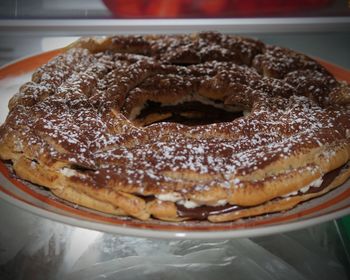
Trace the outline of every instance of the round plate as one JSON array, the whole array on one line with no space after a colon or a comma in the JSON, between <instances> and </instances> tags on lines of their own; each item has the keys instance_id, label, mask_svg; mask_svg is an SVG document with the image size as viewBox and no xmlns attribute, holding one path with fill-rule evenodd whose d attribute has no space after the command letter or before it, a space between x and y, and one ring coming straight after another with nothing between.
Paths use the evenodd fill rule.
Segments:
<instances>
[{"instance_id":1,"label":"round plate","mask_svg":"<svg viewBox=\"0 0 350 280\"><path fill-rule=\"evenodd\" d=\"M207 222L201 222L191 221L176 223L155 220L141 221L131 218L117 217L105 214L66 202L54 196L47 189L19 180L11 170L11 166L0 161L0 197L5 200L25 210L49 219L81 227L127 235L158 238L174 238L219 239L238 237L248 237L271 234L285 231L294 230L313 225L343 216L350 213L350 180L336 189L323 196L301 204L289 211L279 213L263 215L255 218L242 219L234 222L215 224ZM8 100L18 90L19 86L30 79L31 72L54 56L60 53L60 50L54 50L23 59L4 66L0 70L0 123L3 123L8 112L7 107ZM338 80L344 80L350 83L350 72L334 65L319 60L327 69L335 75Z\"/></svg>"}]
</instances>

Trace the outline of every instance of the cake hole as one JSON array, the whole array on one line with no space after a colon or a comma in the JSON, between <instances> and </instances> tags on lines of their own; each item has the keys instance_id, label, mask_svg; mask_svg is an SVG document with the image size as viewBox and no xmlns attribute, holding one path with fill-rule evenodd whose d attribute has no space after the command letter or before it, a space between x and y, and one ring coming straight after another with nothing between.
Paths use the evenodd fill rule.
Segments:
<instances>
[{"instance_id":1,"label":"cake hole","mask_svg":"<svg viewBox=\"0 0 350 280\"><path fill-rule=\"evenodd\" d=\"M228 122L233 121L233 120L244 116L243 112L244 111L236 107L228 106L218 103L212 103L215 105L205 104L198 101L192 101L174 105L165 105L158 102L148 101L138 116L134 119L134 123L140 126L146 126L160 122L171 122L178 123L189 126L204 125L215 123Z\"/></svg>"}]
</instances>

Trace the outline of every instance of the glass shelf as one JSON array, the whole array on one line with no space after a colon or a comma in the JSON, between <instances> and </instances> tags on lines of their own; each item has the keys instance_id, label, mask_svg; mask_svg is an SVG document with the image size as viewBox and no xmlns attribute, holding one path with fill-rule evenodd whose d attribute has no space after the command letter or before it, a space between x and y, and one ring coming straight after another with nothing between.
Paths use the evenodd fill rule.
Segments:
<instances>
[{"instance_id":1,"label":"glass shelf","mask_svg":"<svg viewBox=\"0 0 350 280\"><path fill-rule=\"evenodd\" d=\"M311 280L329 279L346 280L350 275L349 251L349 241L339 228L337 222L333 221L297 231L261 237L224 240L161 240L123 236L66 225L33 215L5 202L0 202L0 222L2 226L0 233L0 278L5 280L10 279L31 279L35 280L66 279L216 279L232 279L233 273L240 279L288 279Z\"/></svg>"}]
</instances>

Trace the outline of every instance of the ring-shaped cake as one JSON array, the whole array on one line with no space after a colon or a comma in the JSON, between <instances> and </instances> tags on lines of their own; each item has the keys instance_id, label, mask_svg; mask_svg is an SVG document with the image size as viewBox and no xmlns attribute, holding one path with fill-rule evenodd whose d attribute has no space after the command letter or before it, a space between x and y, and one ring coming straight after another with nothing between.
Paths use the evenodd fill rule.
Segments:
<instances>
[{"instance_id":1,"label":"ring-shaped cake","mask_svg":"<svg viewBox=\"0 0 350 280\"><path fill-rule=\"evenodd\" d=\"M348 85L338 81L321 65L307 56L288 49L264 44L260 40L208 32L199 34L173 35L119 36L100 38L83 38L64 49L62 53L35 71L30 82L24 84L10 101L8 117L0 129L0 158L11 163L16 174L21 178L48 188L57 196L67 201L109 214L129 216L143 220L154 218L167 221L204 220L223 222L288 210L305 201L324 194L345 182L350 177L350 89Z\"/></svg>"}]
</instances>

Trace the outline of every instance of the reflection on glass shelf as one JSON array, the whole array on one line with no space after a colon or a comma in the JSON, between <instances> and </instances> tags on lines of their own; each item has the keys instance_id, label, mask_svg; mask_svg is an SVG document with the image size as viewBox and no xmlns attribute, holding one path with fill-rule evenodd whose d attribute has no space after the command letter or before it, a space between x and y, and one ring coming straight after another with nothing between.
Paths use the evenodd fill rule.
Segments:
<instances>
[{"instance_id":1,"label":"reflection on glass shelf","mask_svg":"<svg viewBox=\"0 0 350 280\"><path fill-rule=\"evenodd\" d=\"M105 233L72 226L41 218L7 203L7 201L0 204L0 222L3 227L0 233L0 279L33 279L37 280L76 279L211 279L231 280L233 275L238 279L257 279L262 280L279 279L318 280L325 279L344 280L349 278L349 261L346 255L346 248L341 241L341 233L337 232L336 222L328 222L304 229L262 237L219 240L199 240L149 239Z\"/></svg>"},{"instance_id":2,"label":"reflection on glass shelf","mask_svg":"<svg viewBox=\"0 0 350 280\"><path fill-rule=\"evenodd\" d=\"M265 17L314 17L343 16L350 15L350 10L348 1L342 0L310 0L306 1L298 0L248 0L242 1L220 0L131 0L92 0L88 1L82 0L33 0L29 1L23 0L2 0L0 3L0 18L5 19L61 19L59 18L86 19L135 18L216 18Z\"/></svg>"}]
</instances>

